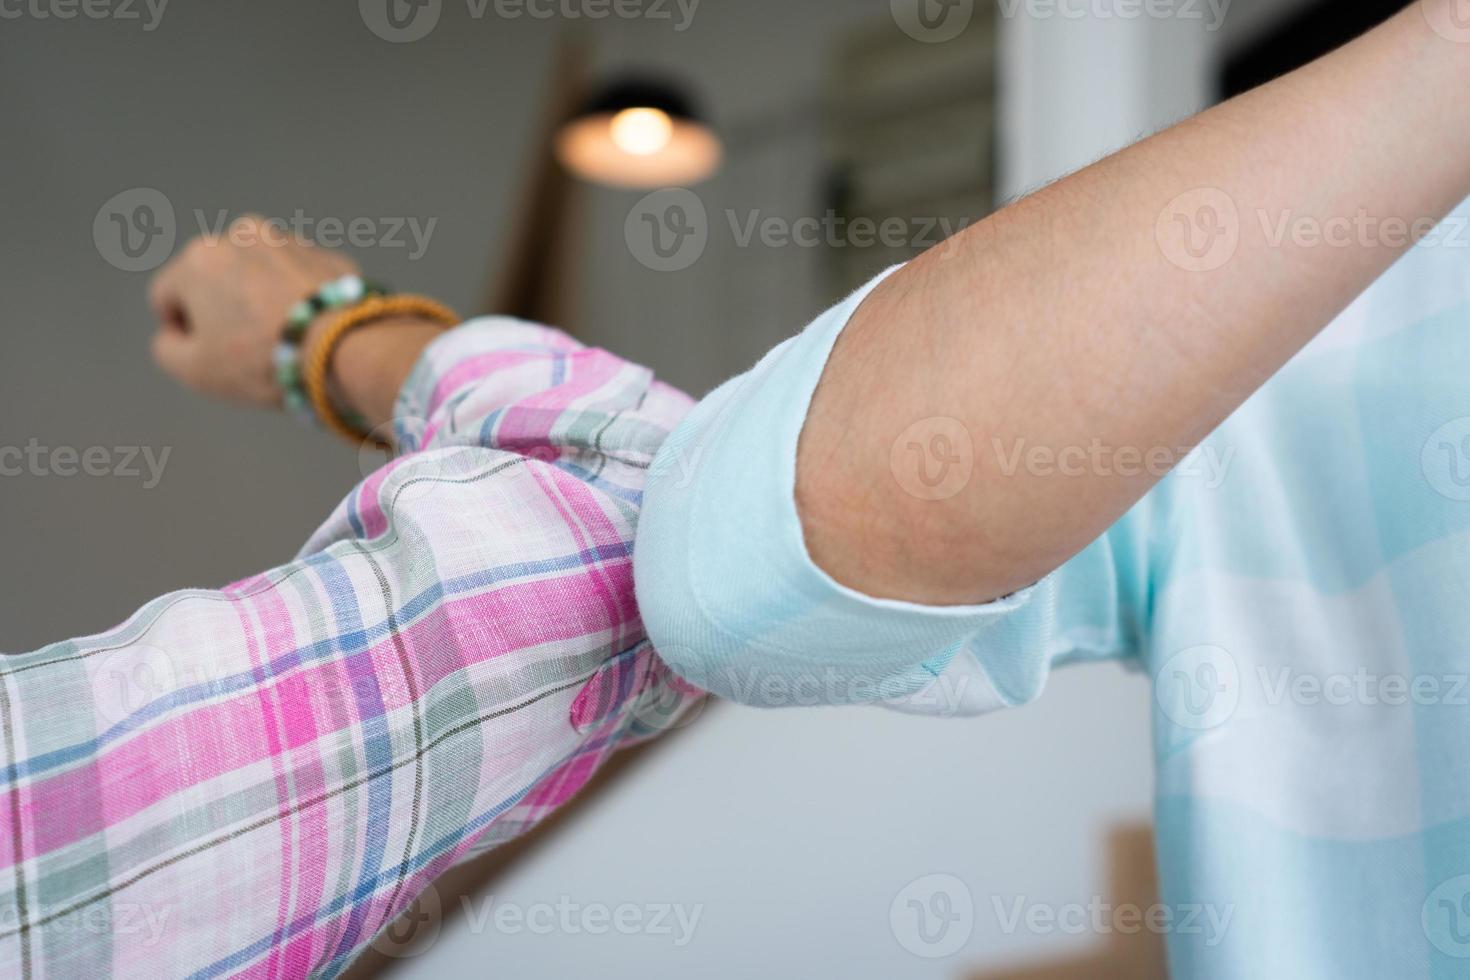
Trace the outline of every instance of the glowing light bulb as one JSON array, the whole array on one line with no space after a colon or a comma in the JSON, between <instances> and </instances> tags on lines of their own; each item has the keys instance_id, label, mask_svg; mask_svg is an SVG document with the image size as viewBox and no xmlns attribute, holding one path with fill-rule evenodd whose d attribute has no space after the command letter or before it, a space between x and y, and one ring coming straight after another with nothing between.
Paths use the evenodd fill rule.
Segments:
<instances>
[{"instance_id":1,"label":"glowing light bulb","mask_svg":"<svg viewBox=\"0 0 1470 980\"><path fill-rule=\"evenodd\" d=\"M658 153L667 147L673 136L673 122L667 113L657 108L627 108L614 115L609 124L611 137L617 147L628 154L638 156L650 156Z\"/></svg>"}]
</instances>

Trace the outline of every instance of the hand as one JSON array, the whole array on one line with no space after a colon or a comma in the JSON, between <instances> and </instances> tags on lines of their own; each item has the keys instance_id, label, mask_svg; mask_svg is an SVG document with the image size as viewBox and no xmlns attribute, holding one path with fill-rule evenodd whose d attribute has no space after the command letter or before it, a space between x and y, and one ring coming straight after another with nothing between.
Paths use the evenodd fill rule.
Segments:
<instances>
[{"instance_id":1,"label":"hand","mask_svg":"<svg viewBox=\"0 0 1470 980\"><path fill-rule=\"evenodd\" d=\"M295 240L287 231L251 214L233 222L224 237L194 239L156 274L150 288L150 303L159 322L151 347L159 367L189 388L207 395L258 406L276 406L282 401L272 362L272 352L291 307L327 281L357 272L356 264L346 256Z\"/></svg>"}]
</instances>

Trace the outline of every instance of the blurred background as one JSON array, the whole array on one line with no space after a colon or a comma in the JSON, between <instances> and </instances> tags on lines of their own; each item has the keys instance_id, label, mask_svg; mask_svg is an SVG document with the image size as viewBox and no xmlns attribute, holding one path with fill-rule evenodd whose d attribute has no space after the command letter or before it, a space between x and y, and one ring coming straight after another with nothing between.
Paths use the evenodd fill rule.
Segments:
<instances>
[{"instance_id":1,"label":"blurred background","mask_svg":"<svg viewBox=\"0 0 1470 980\"><path fill-rule=\"evenodd\" d=\"M13 653L114 625L150 596L179 587L218 585L284 561L374 460L289 420L203 402L167 383L148 360L147 275L187 240L249 210L285 219L307 236L344 243L370 275L472 312L502 311L551 321L698 394L745 367L857 283L1017 196L1353 36L1398 4L1259 0L365 0L355 3L28 0L0 7L0 132L4 132L0 356L0 447L32 448L53 465L0 475L0 648ZM763 712L720 704L618 773L526 849L496 858L429 895L401 934L355 967L356 977L1070 977L1163 975L1160 936L1099 927L1089 909L1154 902L1148 832L1151 785L1146 680L1114 665L1064 670L1036 706L976 721L921 719L870 708ZM65 464L65 450L112 461L101 476ZM607 142L608 120L626 108L650 108Z\"/></svg>"}]
</instances>

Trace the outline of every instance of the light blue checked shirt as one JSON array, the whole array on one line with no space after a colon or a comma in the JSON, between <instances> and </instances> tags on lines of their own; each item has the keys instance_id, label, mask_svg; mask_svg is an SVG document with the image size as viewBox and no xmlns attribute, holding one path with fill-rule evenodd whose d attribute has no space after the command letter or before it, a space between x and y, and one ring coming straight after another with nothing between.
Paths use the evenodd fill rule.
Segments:
<instances>
[{"instance_id":1,"label":"light blue checked shirt","mask_svg":"<svg viewBox=\"0 0 1470 980\"><path fill-rule=\"evenodd\" d=\"M976 713L1037 698L1053 665L1104 658L1124 658L1153 676L1157 849L1164 904L1180 915L1203 908L1224 928L1168 931L1170 969L1176 977L1440 978L1470 976L1470 403L1470 207L1462 206L1430 239L1410 252L1103 536L1036 586L986 606L935 609L865 597L832 581L806 555L793 500L796 442L811 396L836 337L872 283L705 399L664 444L651 471L636 553L636 587L651 640L677 671L722 696L761 705L878 701L935 713Z\"/></svg>"}]
</instances>

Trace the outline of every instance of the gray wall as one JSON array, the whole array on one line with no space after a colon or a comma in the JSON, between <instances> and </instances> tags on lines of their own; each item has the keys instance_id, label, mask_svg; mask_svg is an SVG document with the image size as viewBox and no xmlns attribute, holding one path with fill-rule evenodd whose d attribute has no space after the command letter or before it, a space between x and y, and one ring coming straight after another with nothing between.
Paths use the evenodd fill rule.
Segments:
<instances>
[{"instance_id":1,"label":"gray wall","mask_svg":"<svg viewBox=\"0 0 1470 980\"><path fill-rule=\"evenodd\" d=\"M127 477L0 477L0 649L15 651L111 625L159 591L220 583L284 560L360 472L355 452L281 418L201 402L169 385L148 362L144 274L115 269L93 243L93 217L112 195L139 186L163 191L187 234L197 210L437 221L426 255L414 261L396 247L356 250L371 273L472 310L501 251L558 21L468 17L464 4L446 1L441 25L423 41L389 45L365 28L353 3L173 3L153 32L137 21L17 19L0 23L0 132L4 133L0 362L0 446L146 447L171 453L157 487ZM502 884L499 901L701 905L700 925L686 947L655 935L488 933L454 909L431 950L403 964L402 976L760 976L940 977L1093 948L1102 937L1004 932L991 900L1066 903L1108 894L1104 833L1115 824L1148 820L1148 691L1141 679L1106 666L1065 672L1039 704L1001 718L945 723L862 709L768 714L733 708L713 712ZM623 242L623 219L639 195L604 191L587 195L577 331L698 392L740 369L832 299L811 250L742 248L718 239L691 270L665 275L643 269ZM1207 96L1203 57L1218 40L1185 23L1018 19L1003 24L1003 182L1009 195L1051 178L1194 108ZM885 0L703 2L686 32L665 21L602 22L595 31L602 63L655 62L695 74L718 122L742 127L790 108L821 88L827 44L845 27L889 17ZM730 206L793 217L814 212L821 137L813 126L741 149L721 177L699 190L713 213ZM908 881L937 871L960 877L976 900L976 931L956 956L928 961L905 950L889 927L889 904Z\"/></svg>"},{"instance_id":2,"label":"gray wall","mask_svg":"<svg viewBox=\"0 0 1470 980\"><path fill-rule=\"evenodd\" d=\"M426 255L412 262L397 248L356 249L365 267L403 287L436 294L464 309L478 301L514 191L552 31L528 21L485 24L476 31L441 29L419 43L388 45L367 31L351 5L278 2L171 4L151 33L135 21L24 19L0 22L0 119L4 134L3 333L0 337L0 445L99 447L146 446L171 450L162 480L152 489L125 477L8 476L0 484L5 556L0 593L0 650L24 650L53 639L107 628L152 595L177 587L216 585L286 559L359 474L355 452L282 418L202 402L174 387L151 367L147 342L152 328L144 301L147 275L115 269L93 244L93 218L106 200L132 187L157 188L173 203L182 239L197 227L194 209L290 215L300 208L313 218L438 219Z\"/></svg>"}]
</instances>

